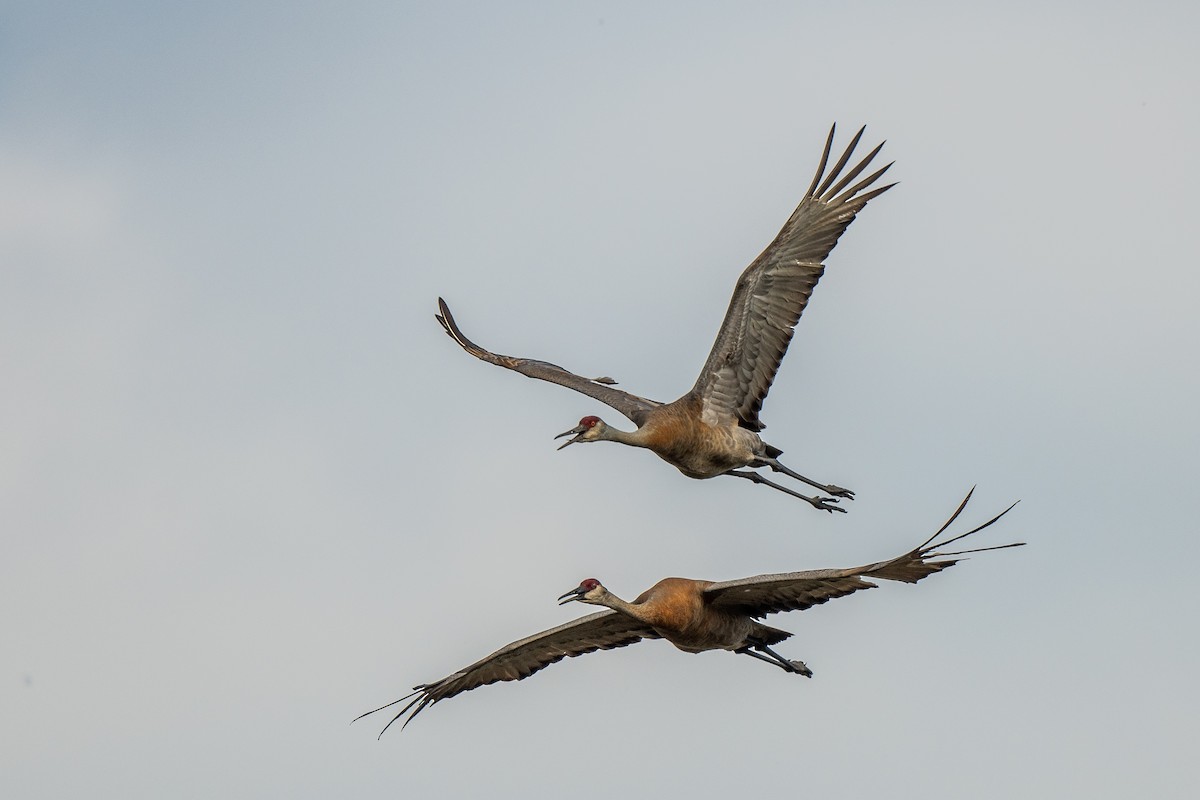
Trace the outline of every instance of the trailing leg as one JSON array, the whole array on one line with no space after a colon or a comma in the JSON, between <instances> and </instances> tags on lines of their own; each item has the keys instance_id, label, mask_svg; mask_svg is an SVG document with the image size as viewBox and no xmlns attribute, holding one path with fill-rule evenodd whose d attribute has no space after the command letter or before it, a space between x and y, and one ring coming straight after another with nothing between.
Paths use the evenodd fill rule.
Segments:
<instances>
[{"instance_id":1,"label":"trailing leg","mask_svg":"<svg viewBox=\"0 0 1200 800\"><path fill-rule=\"evenodd\" d=\"M742 478L766 485L797 498L804 500L819 510L823 510L831 512L836 511L845 513L846 509L833 505L838 502L836 498L827 498L811 497L804 495L768 480L756 472L748 471L729 470L723 474Z\"/></svg>"},{"instance_id":2,"label":"trailing leg","mask_svg":"<svg viewBox=\"0 0 1200 800\"><path fill-rule=\"evenodd\" d=\"M835 485L821 484L795 472L771 456L762 456L757 459L775 471L780 472L836 497L850 499L854 499L854 492Z\"/></svg>"},{"instance_id":3,"label":"trailing leg","mask_svg":"<svg viewBox=\"0 0 1200 800\"><path fill-rule=\"evenodd\" d=\"M757 659L781 668L790 673L812 678L812 672L802 661L794 661L785 659L765 645L753 645L740 648L734 651L735 653L748 655ZM755 651L755 649L765 651L769 656Z\"/></svg>"}]
</instances>

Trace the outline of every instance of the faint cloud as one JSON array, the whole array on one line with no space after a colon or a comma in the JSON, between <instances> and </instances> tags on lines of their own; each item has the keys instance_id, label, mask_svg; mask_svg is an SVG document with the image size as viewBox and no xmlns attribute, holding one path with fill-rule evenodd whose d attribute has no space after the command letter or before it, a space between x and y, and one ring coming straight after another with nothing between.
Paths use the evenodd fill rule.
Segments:
<instances>
[{"instance_id":1,"label":"faint cloud","mask_svg":"<svg viewBox=\"0 0 1200 800\"><path fill-rule=\"evenodd\" d=\"M27 254L57 257L75 255L86 252L105 240L114 226L121 199L113 182L98 175L15 152L0 145L0 251L9 256Z\"/></svg>"}]
</instances>

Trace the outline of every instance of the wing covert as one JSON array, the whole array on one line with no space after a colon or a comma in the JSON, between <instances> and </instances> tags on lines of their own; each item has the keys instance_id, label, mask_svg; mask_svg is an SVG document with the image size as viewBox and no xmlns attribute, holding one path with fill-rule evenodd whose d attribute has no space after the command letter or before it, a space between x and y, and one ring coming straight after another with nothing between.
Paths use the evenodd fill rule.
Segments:
<instances>
[{"instance_id":1,"label":"wing covert","mask_svg":"<svg viewBox=\"0 0 1200 800\"><path fill-rule=\"evenodd\" d=\"M704 590L705 600L715 609L747 614L756 617L791 610L802 610L857 591L877 587L869 579L916 583L957 563L955 556L992 550L1023 546L1021 542L956 551L944 550L947 546L988 528L1013 509L1014 504L985 522L965 532L938 542L934 541L959 517L972 497L973 488L942 527L917 547L892 559L852 568L814 570L757 576L712 584Z\"/></svg>"},{"instance_id":2,"label":"wing covert","mask_svg":"<svg viewBox=\"0 0 1200 800\"><path fill-rule=\"evenodd\" d=\"M583 377L551 363L525 358L519 358L493 353L475 344L464 335L457 325L445 301L439 297L439 313L436 317L446 333L468 353L483 361L518 372L529 377L561 385L589 396L615 409L640 426L643 413L663 404L611 387L615 382L609 376L592 379Z\"/></svg>"},{"instance_id":3,"label":"wing covert","mask_svg":"<svg viewBox=\"0 0 1200 800\"><path fill-rule=\"evenodd\" d=\"M760 618L772 613L805 610L833 599L877 586L850 570L812 570L802 572L771 574L717 583L707 588L704 593L714 609L746 614Z\"/></svg>"}]
</instances>

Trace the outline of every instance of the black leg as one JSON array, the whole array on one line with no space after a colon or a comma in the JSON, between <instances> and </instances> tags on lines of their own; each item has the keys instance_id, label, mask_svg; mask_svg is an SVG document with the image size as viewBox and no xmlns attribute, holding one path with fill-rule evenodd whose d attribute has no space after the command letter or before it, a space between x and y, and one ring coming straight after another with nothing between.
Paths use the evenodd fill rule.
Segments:
<instances>
[{"instance_id":1,"label":"black leg","mask_svg":"<svg viewBox=\"0 0 1200 800\"><path fill-rule=\"evenodd\" d=\"M778 459L767 456L763 456L758 459L775 471L781 472L793 478L819 489L836 497L854 499L854 492L835 485L821 484L795 472L781 463Z\"/></svg>"},{"instance_id":2,"label":"black leg","mask_svg":"<svg viewBox=\"0 0 1200 800\"><path fill-rule=\"evenodd\" d=\"M844 513L847 511L833 504L839 502L833 498L825 498L811 497L801 494L771 481L756 472L747 471L730 470L722 474L748 479L755 483L761 483L776 489L797 498L804 500L819 510L823 510L831 512L836 511Z\"/></svg>"},{"instance_id":3,"label":"black leg","mask_svg":"<svg viewBox=\"0 0 1200 800\"><path fill-rule=\"evenodd\" d=\"M761 644L754 647L768 654L776 659L782 664L787 664L791 671L805 676L811 678L813 673L803 662L785 659L765 644Z\"/></svg>"},{"instance_id":4,"label":"black leg","mask_svg":"<svg viewBox=\"0 0 1200 800\"><path fill-rule=\"evenodd\" d=\"M759 653L748 647L739 648L733 652L747 655L781 668L790 673L803 675L812 678L812 673L803 662L786 660L763 645L753 645L757 648L769 652L771 657Z\"/></svg>"}]
</instances>

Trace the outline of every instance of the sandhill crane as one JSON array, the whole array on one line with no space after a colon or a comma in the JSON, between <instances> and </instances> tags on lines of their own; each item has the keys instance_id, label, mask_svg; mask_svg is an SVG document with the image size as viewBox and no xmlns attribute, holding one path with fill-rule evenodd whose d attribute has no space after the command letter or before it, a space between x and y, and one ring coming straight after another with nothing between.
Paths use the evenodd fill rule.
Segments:
<instances>
[{"instance_id":1,"label":"sandhill crane","mask_svg":"<svg viewBox=\"0 0 1200 800\"><path fill-rule=\"evenodd\" d=\"M803 662L785 659L770 647L790 637L790 633L756 621L768 614L809 608L875 585L866 578L915 583L958 562L953 556L1019 546L1024 542L949 552L940 550L995 523L1014 506L973 529L940 542L933 543L960 515L972 496L970 492L947 522L921 545L898 557L860 567L762 575L719 583L681 578L664 578L632 602L623 601L592 577L558 598L561 604L575 601L609 608L507 645L488 656L440 680L416 686L413 693L357 717L361 718L409 700L379 734L412 710L402 728L429 705L493 682L521 680L561 659L629 645L645 639L664 638L682 651L693 653L721 649L751 656L795 674L811 677L812 673Z\"/></svg>"},{"instance_id":2,"label":"sandhill crane","mask_svg":"<svg viewBox=\"0 0 1200 800\"><path fill-rule=\"evenodd\" d=\"M486 362L571 388L613 407L638 426L632 433L613 428L596 416L583 416L578 426L556 437L575 435L558 449L577 442L613 441L648 448L690 478L704 479L726 474L762 483L806 501L819 510L842 511L837 498L854 499L851 491L835 485L818 483L779 463L780 449L762 441L757 432L765 428L758 415L810 294L824 271L824 260L865 203L894 186L890 184L867 191L892 165L887 165L847 189L882 149L882 143L842 177L842 172L866 128L860 129L827 176L825 172L835 132L831 127L819 165L808 191L772 243L746 268L737 282L725 319L695 386L676 401L665 404L615 389L611 377L588 379L546 362L495 354L473 343L460 331L445 301L440 298L438 320L450 336L470 354ZM765 466L810 485L833 497L809 497L771 481L751 469Z\"/></svg>"}]
</instances>

